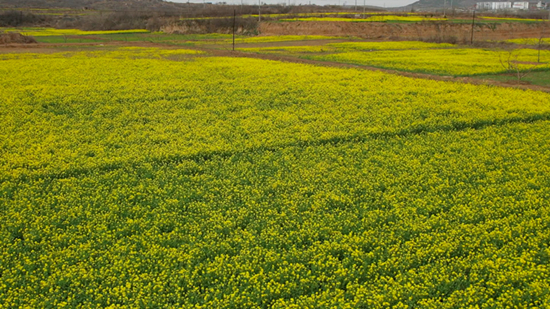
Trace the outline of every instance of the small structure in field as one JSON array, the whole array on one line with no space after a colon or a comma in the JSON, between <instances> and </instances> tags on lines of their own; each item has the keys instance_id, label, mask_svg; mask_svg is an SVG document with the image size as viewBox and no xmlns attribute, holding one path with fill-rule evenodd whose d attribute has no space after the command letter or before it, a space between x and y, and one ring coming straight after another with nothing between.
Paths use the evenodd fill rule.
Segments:
<instances>
[{"instance_id":1,"label":"small structure in field","mask_svg":"<svg viewBox=\"0 0 550 309\"><path fill-rule=\"evenodd\" d=\"M512 10L530 10L545 9L547 6L547 4L541 1L537 2L519 1L517 2L480 2L476 3L476 8L479 10L495 11Z\"/></svg>"}]
</instances>

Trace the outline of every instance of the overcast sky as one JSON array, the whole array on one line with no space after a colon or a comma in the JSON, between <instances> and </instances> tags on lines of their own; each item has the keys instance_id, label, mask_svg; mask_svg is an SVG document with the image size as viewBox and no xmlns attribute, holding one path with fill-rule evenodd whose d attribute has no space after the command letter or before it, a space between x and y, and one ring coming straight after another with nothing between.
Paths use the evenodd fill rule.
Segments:
<instances>
[{"instance_id":1,"label":"overcast sky","mask_svg":"<svg viewBox=\"0 0 550 309\"><path fill-rule=\"evenodd\" d=\"M416 2L415 0L361 0L357 0L357 5L362 5L364 1L365 1L366 5L377 6L384 7L382 6L391 7L398 7L410 4ZM339 4L342 5L345 3L348 5L355 5L355 0L311 0L312 4L323 5ZM209 2L215 3L220 2L226 2L229 4L240 4L241 0L204 0L204 1ZM288 0L260 0L263 2L270 4L284 3L288 3ZM290 0L292 5L304 4L308 4L310 1L308 0ZM257 0L242 0L246 4L250 4L259 2ZM186 0L169 0L172 2L177 2L184 3L189 2ZM190 0L188 1L192 3L202 3L203 0Z\"/></svg>"}]
</instances>

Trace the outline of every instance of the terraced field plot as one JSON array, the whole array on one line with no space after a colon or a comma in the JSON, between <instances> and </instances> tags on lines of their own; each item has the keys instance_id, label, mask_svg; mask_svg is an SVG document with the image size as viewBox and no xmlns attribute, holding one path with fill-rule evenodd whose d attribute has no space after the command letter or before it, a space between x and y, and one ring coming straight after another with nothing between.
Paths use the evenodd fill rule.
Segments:
<instances>
[{"instance_id":1,"label":"terraced field plot","mask_svg":"<svg viewBox=\"0 0 550 309\"><path fill-rule=\"evenodd\" d=\"M141 307L351 308L415 308L498 307L544 307L550 304L549 257L550 199L550 94L540 92L414 79L377 72L322 67L243 58L213 57L194 51L133 48L110 51L2 55L0 70L0 202L0 277L0 302L7 307L99 307L116 306Z\"/></svg>"},{"instance_id":2,"label":"terraced field plot","mask_svg":"<svg viewBox=\"0 0 550 309\"><path fill-rule=\"evenodd\" d=\"M279 54L296 54L298 55L302 53L331 53L357 51L390 50L413 50L428 49L451 48L455 47L455 45L442 43L442 44L411 41L381 42L363 42L351 41L349 42L327 43L323 45L274 46L260 47L238 47L239 51L260 53Z\"/></svg>"},{"instance_id":3,"label":"terraced field plot","mask_svg":"<svg viewBox=\"0 0 550 309\"><path fill-rule=\"evenodd\" d=\"M518 50L513 52L472 49L447 49L441 50L413 51L409 50L397 51L382 51L374 53L354 52L338 54L314 56L308 58L320 60L330 60L339 62L368 65L397 70L459 76L468 76L491 73L508 72L510 63L515 63L523 70L539 70L550 71L550 51L541 51L541 63L538 62L538 51L531 49Z\"/></svg>"},{"instance_id":4,"label":"terraced field plot","mask_svg":"<svg viewBox=\"0 0 550 309\"><path fill-rule=\"evenodd\" d=\"M315 46L285 46L250 48L241 48L241 51L270 54L286 54L308 59L362 65L409 72L416 72L440 75L470 76L508 72L514 72L515 66L521 71L550 71L550 51L546 50L539 51L534 49L500 50L466 48L444 43L440 44L409 41L399 42L353 42L331 43Z\"/></svg>"},{"instance_id":5,"label":"terraced field plot","mask_svg":"<svg viewBox=\"0 0 550 309\"><path fill-rule=\"evenodd\" d=\"M366 16L363 18L353 18L331 17L300 17L289 19L281 19L281 21L299 21L303 22L312 21L339 22L414 22L437 21L441 21L446 20L446 18L436 17L415 16L413 15L409 16L393 15L378 15L376 16Z\"/></svg>"},{"instance_id":6,"label":"terraced field plot","mask_svg":"<svg viewBox=\"0 0 550 309\"><path fill-rule=\"evenodd\" d=\"M506 42L511 43L521 44L532 45L541 45L544 47L548 45L550 45L550 38L546 37L541 37L543 38L532 38L518 39L514 39L506 40Z\"/></svg>"},{"instance_id":7,"label":"terraced field plot","mask_svg":"<svg viewBox=\"0 0 550 309\"><path fill-rule=\"evenodd\" d=\"M4 28L0 27L0 32L17 32L26 35L32 36L40 43L82 43L105 42L119 41L130 42L149 42L164 43L168 44L173 43L189 43L191 46L193 42L199 43L203 43L215 42L219 40L227 40L233 37L227 34L170 34L159 32L151 32L143 29L125 30L101 31L84 31L77 29L59 29L39 27ZM238 40L241 37L237 36Z\"/></svg>"}]
</instances>

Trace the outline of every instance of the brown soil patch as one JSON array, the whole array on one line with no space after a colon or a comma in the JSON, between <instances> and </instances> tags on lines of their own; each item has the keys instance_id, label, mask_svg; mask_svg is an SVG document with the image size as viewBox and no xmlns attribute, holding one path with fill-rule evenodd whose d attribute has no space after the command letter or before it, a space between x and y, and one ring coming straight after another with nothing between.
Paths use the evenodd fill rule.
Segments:
<instances>
[{"instance_id":1,"label":"brown soil patch","mask_svg":"<svg viewBox=\"0 0 550 309\"><path fill-rule=\"evenodd\" d=\"M506 81L502 82L505 84L512 85L530 85L530 83L526 81L508 80L510 81Z\"/></svg>"},{"instance_id":2,"label":"brown soil patch","mask_svg":"<svg viewBox=\"0 0 550 309\"><path fill-rule=\"evenodd\" d=\"M104 38L96 36L88 35L83 36L75 35L68 35L67 38L75 39L88 40L105 40Z\"/></svg>"},{"instance_id":3,"label":"brown soil patch","mask_svg":"<svg viewBox=\"0 0 550 309\"><path fill-rule=\"evenodd\" d=\"M319 46L331 43L349 42L351 40L337 39L332 40L315 40L293 41L284 41L272 42L250 43L240 43L236 41L235 48L252 48L275 47L299 46Z\"/></svg>"},{"instance_id":4,"label":"brown soil patch","mask_svg":"<svg viewBox=\"0 0 550 309\"><path fill-rule=\"evenodd\" d=\"M471 24L462 24L427 22L406 24L402 23L336 22L308 21L306 22L264 22L260 24L259 30L262 35L320 35L343 36L356 36L370 39L377 38L382 39L386 38L399 39L445 40L453 37L459 42L469 42L471 34ZM474 40L500 40L520 38L538 38L544 29L548 30L550 23L540 23L532 24L513 23L491 24L477 24L474 28Z\"/></svg>"},{"instance_id":5,"label":"brown soil patch","mask_svg":"<svg viewBox=\"0 0 550 309\"><path fill-rule=\"evenodd\" d=\"M34 44L38 42L33 38L33 37L21 35L20 33L2 33L4 34L0 34L0 44Z\"/></svg>"}]
</instances>

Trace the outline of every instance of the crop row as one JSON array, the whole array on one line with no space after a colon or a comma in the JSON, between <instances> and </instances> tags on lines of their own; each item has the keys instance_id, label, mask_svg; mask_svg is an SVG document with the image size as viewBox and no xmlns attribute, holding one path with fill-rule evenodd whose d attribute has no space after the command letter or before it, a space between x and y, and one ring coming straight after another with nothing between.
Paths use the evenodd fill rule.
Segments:
<instances>
[{"instance_id":1,"label":"crop row","mask_svg":"<svg viewBox=\"0 0 550 309\"><path fill-rule=\"evenodd\" d=\"M273 308L505 308L542 308L550 305L550 245L550 176L550 121L471 129L300 146L291 146L168 162L160 162L58 179L45 178L19 182L3 181L0 185L0 301L4 307L78 307Z\"/></svg>"},{"instance_id":2,"label":"crop row","mask_svg":"<svg viewBox=\"0 0 550 309\"><path fill-rule=\"evenodd\" d=\"M445 21L448 19L444 18L435 17L415 16L411 15L407 16L397 15L382 15L370 16L366 15L368 16L364 18L349 18L327 17L301 17L289 19L281 19L281 21L310 21L333 22L397 22L412 22L435 21Z\"/></svg>"},{"instance_id":3,"label":"crop row","mask_svg":"<svg viewBox=\"0 0 550 309\"><path fill-rule=\"evenodd\" d=\"M303 55L304 58L319 60L323 60L365 65L407 71L459 76L466 76L495 73L514 72L517 67L520 71L531 70L550 70L550 51L544 50L540 51L540 63L539 59L539 51L532 49L525 49L509 51L501 51L477 49L431 49L429 50L397 50L391 51L357 52L338 53L323 55Z\"/></svg>"},{"instance_id":4,"label":"crop row","mask_svg":"<svg viewBox=\"0 0 550 309\"><path fill-rule=\"evenodd\" d=\"M546 119L550 116L550 96L545 93L415 79L381 73L320 67L241 58L189 57L184 51L138 49L67 54L31 55L16 54L9 60L2 60L0 91L0 175L1 179L79 174L94 169L108 169L130 162L165 160L228 151L275 147L280 145L314 143L321 141L404 134L415 132L460 129L507 122ZM185 53L175 58L159 56L170 52ZM130 52L145 53L143 57L129 56Z\"/></svg>"},{"instance_id":5,"label":"crop row","mask_svg":"<svg viewBox=\"0 0 550 309\"><path fill-rule=\"evenodd\" d=\"M239 48L240 51L267 53L297 53L342 52L356 51L391 50L428 49L451 48L456 46L452 44L442 43L430 43L415 41L398 41L394 42L346 42L330 43L322 45L294 46L277 46L267 47L245 48Z\"/></svg>"},{"instance_id":6,"label":"crop row","mask_svg":"<svg viewBox=\"0 0 550 309\"><path fill-rule=\"evenodd\" d=\"M149 33L149 31L143 29L125 30L119 30L97 31L85 31L77 29L67 29L45 28L30 28L0 28L0 32L18 32L24 35L33 36L48 36L87 35L101 35L105 34L138 33Z\"/></svg>"},{"instance_id":7,"label":"crop row","mask_svg":"<svg viewBox=\"0 0 550 309\"><path fill-rule=\"evenodd\" d=\"M377 72L321 67L251 59L195 56L193 51L125 48L112 50L42 54L4 54L0 61L0 268L0 307L62 308L153 307L186 308L453 308L549 307L550 303L550 206L550 94L540 92L414 79Z\"/></svg>"},{"instance_id":8,"label":"crop row","mask_svg":"<svg viewBox=\"0 0 550 309\"><path fill-rule=\"evenodd\" d=\"M539 45L539 44L543 46L548 45L550 44L550 38L544 37L540 38L530 38L514 39L506 40L505 42L518 44L533 45Z\"/></svg>"}]
</instances>

